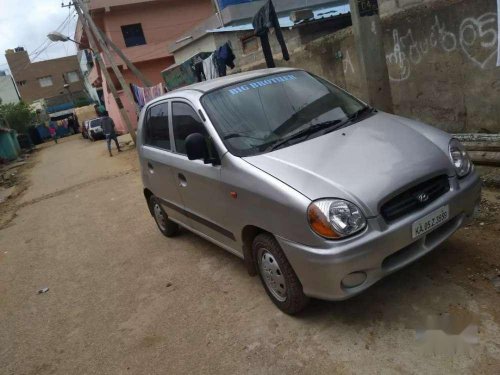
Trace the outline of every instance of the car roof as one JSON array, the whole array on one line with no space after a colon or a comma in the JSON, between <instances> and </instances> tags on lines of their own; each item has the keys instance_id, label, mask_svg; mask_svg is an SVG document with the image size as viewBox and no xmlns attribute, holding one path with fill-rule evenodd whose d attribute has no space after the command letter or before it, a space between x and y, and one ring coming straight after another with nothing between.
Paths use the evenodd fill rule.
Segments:
<instances>
[{"instance_id":1,"label":"car roof","mask_svg":"<svg viewBox=\"0 0 500 375\"><path fill-rule=\"evenodd\" d=\"M169 92L155 99L148 103L148 106L158 101L181 94L184 92L195 91L204 93L223 87L267 75L300 70L296 68L271 68L267 69L262 69L228 75L229 76L220 77L197 83L182 87Z\"/></svg>"}]
</instances>

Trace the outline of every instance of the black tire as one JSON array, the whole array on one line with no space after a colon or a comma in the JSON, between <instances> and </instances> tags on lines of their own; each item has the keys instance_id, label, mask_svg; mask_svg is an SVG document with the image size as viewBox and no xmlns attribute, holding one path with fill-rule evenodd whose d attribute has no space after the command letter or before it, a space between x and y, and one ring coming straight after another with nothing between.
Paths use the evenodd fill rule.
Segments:
<instances>
[{"instance_id":1,"label":"black tire","mask_svg":"<svg viewBox=\"0 0 500 375\"><path fill-rule=\"evenodd\" d=\"M287 314L293 315L301 311L307 306L309 299L303 292L302 286L276 239L271 234L259 234L253 241L252 248L259 275L266 292L276 306L281 310ZM266 263L277 268L265 271ZM268 284L272 284L277 286L273 289ZM279 283L280 279L285 283ZM266 276L268 281L266 283Z\"/></svg>"},{"instance_id":2,"label":"black tire","mask_svg":"<svg viewBox=\"0 0 500 375\"><path fill-rule=\"evenodd\" d=\"M176 223L168 219L168 216L159 203L158 199L153 195L149 199L150 211L156 223L158 228L163 235L167 237L172 237L179 233L179 225ZM159 222L160 218L156 213L155 210L160 211L164 218L163 222Z\"/></svg>"}]
</instances>

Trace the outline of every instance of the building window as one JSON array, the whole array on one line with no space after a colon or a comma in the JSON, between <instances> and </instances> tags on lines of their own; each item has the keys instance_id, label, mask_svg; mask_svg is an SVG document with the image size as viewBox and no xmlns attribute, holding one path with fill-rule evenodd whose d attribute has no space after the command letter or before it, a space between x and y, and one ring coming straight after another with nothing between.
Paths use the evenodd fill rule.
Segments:
<instances>
[{"instance_id":1,"label":"building window","mask_svg":"<svg viewBox=\"0 0 500 375\"><path fill-rule=\"evenodd\" d=\"M41 87L48 87L53 85L52 77L51 76L48 76L44 77L38 78L39 83Z\"/></svg>"},{"instance_id":2,"label":"building window","mask_svg":"<svg viewBox=\"0 0 500 375\"><path fill-rule=\"evenodd\" d=\"M18 81L16 82L18 86L22 86L26 85L27 81L25 80L20 80L22 81Z\"/></svg>"},{"instance_id":3,"label":"building window","mask_svg":"<svg viewBox=\"0 0 500 375\"><path fill-rule=\"evenodd\" d=\"M80 79L78 73L76 71L72 71L67 73L67 78L69 83L78 82Z\"/></svg>"},{"instance_id":4,"label":"building window","mask_svg":"<svg viewBox=\"0 0 500 375\"><path fill-rule=\"evenodd\" d=\"M142 28L141 23L136 24L121 26L122 33L124 38L125 44L127 47L131 47L146 44L146 42Z\"/></svg>"},{"instance_id":5,"label":"building window","mask_svg":"<svg viewBox=\"0 0 500 375\"><path fill-rule=\"evenodd\" d=\"M259 49L259 45L257 37L254 36L253 32L252 32L240 38L242 46L243 52L243 54L246 54L254 52L258 50Z\"/></svg>"}]
</instances>

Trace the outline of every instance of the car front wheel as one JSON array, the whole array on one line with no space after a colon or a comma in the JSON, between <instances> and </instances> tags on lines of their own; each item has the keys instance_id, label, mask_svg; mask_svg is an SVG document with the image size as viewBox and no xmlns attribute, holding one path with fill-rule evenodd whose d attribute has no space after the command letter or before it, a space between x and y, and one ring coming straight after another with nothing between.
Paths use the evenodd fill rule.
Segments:
<instances>
[{"instance_id":1,"label":"car front wheel","mask_svg":"<svg viewBox=\"0 0 500 375\"><path fill-rule=\"evenodd\" d=\"M175 236L178 232L179 228L178 224L168 219L168 216L163 209L160 204L158 200L155 196L151 196L149 200L150 208L156 223L160 231L163 235L167 237L171 237Z\"/></svg>"},{"instance_id":2,"label":"car front wheel","mask_svg":"<svg viewBox=\"0 0 500 375\"><path fill-rule=\"evenodd\" d=\"M292 315L297 313L304 309L309 301L308 297L304 295L302 286L294 271L285 256L280 246L274 237L269 234L260 234L253 240L253 252L256 257L256 262L262 283L267 293L275 305L284 312Z\"/></svg>"}]
</instances>

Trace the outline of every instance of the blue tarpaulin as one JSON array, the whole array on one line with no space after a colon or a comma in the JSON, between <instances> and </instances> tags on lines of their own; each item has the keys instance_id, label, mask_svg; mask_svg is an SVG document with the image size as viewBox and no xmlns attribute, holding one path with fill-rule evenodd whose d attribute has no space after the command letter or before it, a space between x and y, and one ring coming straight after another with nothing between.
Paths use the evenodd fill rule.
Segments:
<instances>
[{"instance_id":1,"label":"blue tarpaulin","mask_svg":"<svg viewBox=\"0 0 500 375\"><path fill-rule=\"evenodd\" d=\"M50 133L48 129L45 125L39 125L37 126L36 127L37 132L38 131L40 138L44 140L45 139L51 138Z\"/></svg>"},{"instance_id":2,"label":"blue tarpaulin","mask_svg":"<svg viewBox=\"0 0 500 375\"><path fill-rule=\"evenodd\" d=\"M70 133L69 128L62 126L57 126L56 129L56 134L58 137L62 137L68 135Z\"/></svg>"}]
</instances>

